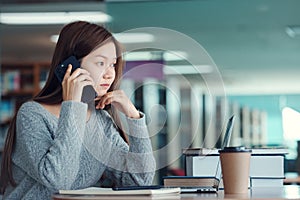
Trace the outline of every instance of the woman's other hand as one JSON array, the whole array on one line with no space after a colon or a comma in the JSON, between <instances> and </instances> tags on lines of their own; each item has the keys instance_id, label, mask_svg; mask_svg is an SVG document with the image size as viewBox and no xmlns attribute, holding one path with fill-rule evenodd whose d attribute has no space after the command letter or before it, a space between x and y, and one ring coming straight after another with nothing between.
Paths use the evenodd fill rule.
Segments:
<instances>
[{"instance_id":1,"label":"woman's other hand","mask_svg":"<svg viewBox=\"0 0 300 200\"><path fill-rule=\"evenodd\" d=\"M127 96L124 91L120 90L114 90L114 91L106 93L106 94L100 97L98 97L94 100L99 100L98 105L97 103L96 109L102 109L107 105L111 104L117 109L123 113L128 117L137 119L141 117L140 116L139 112Z\"/></svg>"}]
</instances>

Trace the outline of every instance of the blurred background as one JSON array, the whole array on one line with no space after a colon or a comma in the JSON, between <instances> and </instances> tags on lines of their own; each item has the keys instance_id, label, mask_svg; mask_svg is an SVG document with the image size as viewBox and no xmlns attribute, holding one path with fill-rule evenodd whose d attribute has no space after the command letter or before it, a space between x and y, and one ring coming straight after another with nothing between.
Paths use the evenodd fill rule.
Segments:
<instances>
[{"instance_id":1,"label":"blurred background","mask_svg":"<svg viewBox=\"0 0 300 200\"><path fill-rule=\"evenodd\" d=\"M87 1L48 0L2 0L0 4L0 40L1 86L0 145L3 146L6 131L12 116L23 102L29 99L40 90L46 79L58 33L68 20L85 19L105 25L125 47L124 57L127 62L122 87L138 107L148 115L148 124L159 169L157 173L158 181L162 175L183 173L184 166L181 154L183 148L196 147L219 147L227 120L233 113L236 117L231 144L252 147L289 147L289 153L286 157L285 172L297 172L299 167L296 163L298 157L297 142L300 137L300 55L300 1L296 0L126 0ZM33 13L39 17L28 16ZM59 13L63 18L60 22Z\"/></svg>"}]
</instances>

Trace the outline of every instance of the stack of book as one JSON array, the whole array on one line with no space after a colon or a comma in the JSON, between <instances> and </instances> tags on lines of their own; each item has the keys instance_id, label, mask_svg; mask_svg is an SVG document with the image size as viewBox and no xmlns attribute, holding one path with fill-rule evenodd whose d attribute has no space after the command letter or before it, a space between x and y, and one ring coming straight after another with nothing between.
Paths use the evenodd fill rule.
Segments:
<instances>
[{"instance_id":1,"label":"stack of book","mask_svg":"<svg viewBox=\"0 0 300 200\"><path fill-rule=\"evenodd\" d=\"M193 176L165 176L164 178L163 176L163 181L164 187L179 187L181 190L181 192L217 192L219 188L220 184L219 179L216 177Z\"/></svg>"},{"instance_id":2,"label":"stack of book","mask_svg":"<svg viewBox=\"0 0 300 200\"><path fill-rule=\"evenodd\" d=\"M274 187L283 186L284 177L284 158L288 151L286 148L259 148L257 149L252 149L252 152L250 164L250 172L249 183L251 187ZM215 176L216 171L219 161L219 156L218 149L192 148L190 149L184 149L183 153L185 156L185 168L187 176Z\"/></svg>"},{"instance_id":3,"label":"stack of book","mask_svg":"<svg viewBox=\"0 0 300 200\"><path fill-rule=\"evenodd\" d=\"M216 180L215 177L202 177L194 176L165 176L167 177L163 177L164 182L164 186L171 187L183 187L181 186L190 187L199 187L210 185L214 185L216 184Z\"/></svg>"}]
</instances>

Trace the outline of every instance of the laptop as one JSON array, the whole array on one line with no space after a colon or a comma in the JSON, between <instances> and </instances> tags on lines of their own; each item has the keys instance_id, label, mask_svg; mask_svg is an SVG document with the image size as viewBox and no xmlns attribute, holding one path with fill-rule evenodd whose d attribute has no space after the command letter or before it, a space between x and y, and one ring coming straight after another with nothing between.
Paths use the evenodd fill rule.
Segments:
<instances>
[{"instance_id":1,"label":"laptop","mask_svg":"<svg viewBox=\"0 0 300 200\"><path fill-rule=\"evenodd\" d=\"M220 160L219 160L217 164L215 178L215 180L213 185L202 186L196 187L185 187L187 188L181 187L181 192L200 192L198 193L205 192L216 192L219 190L219 186L221 178L222 178L222 174ZM228 147L230 143L230 140L232 133L235 117L234 115L230 117L227 123L223 141L221 144L221 149L224 149L224 147ZM204 177L202 178L206 178L208 177Z\"/></svg>"}]
</instances>

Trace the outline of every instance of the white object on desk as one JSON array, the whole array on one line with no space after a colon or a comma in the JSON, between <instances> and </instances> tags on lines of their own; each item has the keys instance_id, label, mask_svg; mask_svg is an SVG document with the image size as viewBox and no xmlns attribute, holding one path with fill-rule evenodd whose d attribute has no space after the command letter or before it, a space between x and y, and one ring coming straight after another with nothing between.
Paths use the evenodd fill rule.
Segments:
<instances>
[{"instance_id":1,"label":"white object on desk","mask_svg":"<svg viewBox=\"0 0 300 200\"><path fill-rule=\"evenodd\" d=\"M252 149L252 154L250 164L250 176L254 179L265 179L263 180L254 180L251 187L260 187L263 181L264 187L283 186L284 174L284 156L288 153L287 149L283 148L262 148L260 149ZM200 155L195 154L197 151L200 152L199 149L193 149L189 150L185 150L186 160L185 159L186 169L186 176L214 176L217 165L219 161L219 154L211 149L212 154L204 155L198 154ZM278 179L276 180L270 180L272 179Z\"/></svg>"},{"instance_id":2,"label":"white object on desk","mask_svg":"<svg viewBox=\"0 0 300 200\"><path fill-rule=\"evenodd\" d=\"M117 191L110 188L93 187L89 187L89 188L74 190L59 190L59 194L81 195L103 195L108 196L127 195L141 195L148 196L165 195L169 195L180 194L180 188L168 188L152 189L148 189L128 190L119 190Z\"/></svg>"}]
</instances>

